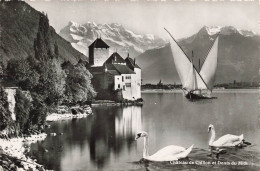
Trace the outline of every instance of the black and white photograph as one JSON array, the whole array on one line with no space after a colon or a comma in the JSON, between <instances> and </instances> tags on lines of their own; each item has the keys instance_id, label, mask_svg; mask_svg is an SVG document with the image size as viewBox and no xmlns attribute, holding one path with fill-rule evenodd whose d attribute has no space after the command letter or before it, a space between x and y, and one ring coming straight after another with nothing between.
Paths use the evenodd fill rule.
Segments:
<instances>
[{"instance_id":1,"label":"black and white photograph","mask_svg":"<svg viewBox=\"0 0 260 171\"><path fill-rule=\"evenodd\" d=\"M255 0L0 0L0 171L158 171L210 171L214 170L225 171L260 171L260 165L260 0Z\"/></svg>"}]
</instances>

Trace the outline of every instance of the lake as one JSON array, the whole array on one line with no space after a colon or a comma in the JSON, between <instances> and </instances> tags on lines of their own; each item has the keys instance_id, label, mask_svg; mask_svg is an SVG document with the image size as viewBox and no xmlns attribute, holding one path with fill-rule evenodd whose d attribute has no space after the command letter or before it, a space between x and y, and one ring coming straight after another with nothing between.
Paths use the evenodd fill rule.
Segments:
<instances>
[{"instance_id":1,"label":"lake","mask_svg":"<svg viewBox=\"0 0 260 171\"><path fill-rule=\"evenodd\" d=\"M260 115L258 106L259 94L258 90L218 90L213 94L219 98L212 100L205 100L193 102L188 101L182 93L170 92L152 92L142 93L142 97L145 102L142 107L134 106L126 107L110 106L103 106L93 107L94 114L85 118L59 121L50 123L51 127L46 129L47 133L55 132L64 134L55 136L48 136L45 141L32 144L31 149L31 155L37 159L38 163L45 165L48 169L52 169L58 171L101 170L190 170L191 168L195 170L210 170L214 169L227 170L260 170ZM186 148L194 144L194 147L188 158L181 160L183 164L179 163L161 162L149 162L142 160L143 139L134 140L135 134L142 130L148 132L149 136L149 154L153 154L158 150L168 145L178 145ZM209 124L214 124L217 138L226 134L244 135L245 139L253 144L243 148L228 148L226 154L221 154L218 160L215 155L209 156L210 152L208 146L209 135L207 131ZM46 148L49 152L44 152Z\"/></svg>"}]
</instances>

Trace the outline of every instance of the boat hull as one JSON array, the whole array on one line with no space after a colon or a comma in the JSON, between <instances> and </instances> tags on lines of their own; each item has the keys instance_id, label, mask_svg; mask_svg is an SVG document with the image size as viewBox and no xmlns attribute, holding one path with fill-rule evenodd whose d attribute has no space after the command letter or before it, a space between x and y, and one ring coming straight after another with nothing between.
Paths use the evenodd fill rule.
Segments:
<instances>
[{"instance_id":1,"label":"boat hull","mask_svg":"<svg viewBox=\"0 0 260 171\"><path fill-rule=\"evenodd\" d=\"M189 92L185 94L185 97L190 100L194 100L207 99L215 99L218 97L211 97L205 96L201 94L197 94L190 92Z\"/></svg>"}]
</instances>

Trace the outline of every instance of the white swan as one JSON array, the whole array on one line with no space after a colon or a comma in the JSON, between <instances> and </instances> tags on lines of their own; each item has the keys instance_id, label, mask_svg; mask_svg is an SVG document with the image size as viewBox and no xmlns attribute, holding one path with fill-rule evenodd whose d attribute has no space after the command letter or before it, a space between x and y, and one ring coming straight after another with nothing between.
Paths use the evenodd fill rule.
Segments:
<instances>
[{"instance_id":1,"label":"white swan","mask_svg":"<svg viewBox=\"0 0 260 171\"><path fill-rule=\"evenodd\" d=\"M215 130L213 125L211 123L208 128L208 132L212 134L211 135L209 142L209 146L214 147L230 147L239 146L244 144L246 145L250 145L250 143L246 142L245 141L242 133L240 136L235 135L227 134L219 138L218 140L214 141L215 139Z\"/></svg>"},{"instance_id":2,"label":"white swan","mask_svg":"<svg viewBox=\"0 0 260 171\"><path fill-rule=\"evenodd\" d=\"M173 145L167 146L158 151L154 154L150 156L149 157L148 148L148 133L142 131L142 132L137 133L135 139L136 140L141 137L144 137L144 143L143 154L143 158L150 161L171 161L176 160L187 157L190 152L192 151L193 145L186 149L183 147Z\"/></svg>"}]
</instances>

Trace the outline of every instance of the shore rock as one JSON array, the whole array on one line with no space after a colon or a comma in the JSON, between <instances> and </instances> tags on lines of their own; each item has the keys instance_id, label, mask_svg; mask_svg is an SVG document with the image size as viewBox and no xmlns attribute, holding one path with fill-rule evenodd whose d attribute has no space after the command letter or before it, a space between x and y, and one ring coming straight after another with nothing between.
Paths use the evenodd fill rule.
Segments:
<instances>
[{"instance_id":1,"label":"shore rock","mask_svg":"<svg viewBox=\"0 0 260 171\"><path fill-rule=\"evenodd\" d=\"M34 143L34 142L43 140L46 138L47 134L43 133L35 135L31 135L27 137L23 137L7 139L0 139L0 148L2 152L1 151L0 160L0 167L1 165L0 171L2 170L19 171L25 171L29 170L36 171L36 166L40 166L35 161L25 155L26 153L26 149L25 145L29 145L30 143Z\"/></svg>"}]
</instances>

